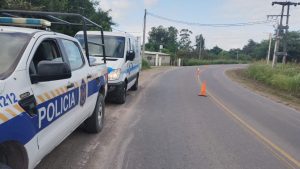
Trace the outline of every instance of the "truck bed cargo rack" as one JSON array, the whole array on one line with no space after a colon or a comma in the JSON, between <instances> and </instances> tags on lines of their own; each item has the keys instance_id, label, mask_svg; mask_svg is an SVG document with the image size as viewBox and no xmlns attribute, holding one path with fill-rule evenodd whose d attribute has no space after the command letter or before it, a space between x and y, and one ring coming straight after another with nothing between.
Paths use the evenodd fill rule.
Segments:
<instances>
[{"instance_id":1,"label":"truck bed cargo rack","mask_svg":"<svg viewBox=\"0 0 300 169\"><path fill-rule=\"evenodd\" d=\"M106 62L106 56L104 39L103 30L102 26L101 26L80 14L74 13L49 12L37 11L17 10L7 10L3 9L5 10L0 10L0 16L3 16L15 18L26 18L43 19L47 20L51 22L51 25L64 26L74 26L79 27L77 26L82 26L82 29L84 37L85 54L90 65L88 43L87 33L87 29L93 27L100 30L101 34L101 44L97 44L102 47L103 53L103 59L105 64ZM74 21L70 20L66 20L71 18L74 19L78 19L83 23L75 23ZM64 18L58 18L60 17L66 17Z\"/></svg>"}]
</instances>

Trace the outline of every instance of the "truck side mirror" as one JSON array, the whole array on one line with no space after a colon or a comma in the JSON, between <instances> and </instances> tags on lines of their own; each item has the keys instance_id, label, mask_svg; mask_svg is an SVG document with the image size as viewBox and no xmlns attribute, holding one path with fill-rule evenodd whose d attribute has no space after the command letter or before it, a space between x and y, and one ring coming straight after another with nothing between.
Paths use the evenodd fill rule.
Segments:
<instances>
[{"instance_id":1,"label":"truck side mirror","mask_svg":"<svg viewBox=\"0 0 300 169\"><path fill-rule=\"evenodd\" d=\"M69 65L67 63L63 62L45 61L41 61L38 63L37 70L37 74L33 75L31 75L31 82L34 83L50 81L58 80L67 79L71 77L71 69Z\"/></svg>"},{"instance_id":2,"label":"truck side mirror","mask_svg":"<svg viewBox=\"0 0 300 169\"><path fill-rule=\"evenodd\" d=\"M135 52L132 50L131 50L127 52L126 57L126 61L129 60L129 61L133 61L135 57Z\"/></svg>"}]
</instances>

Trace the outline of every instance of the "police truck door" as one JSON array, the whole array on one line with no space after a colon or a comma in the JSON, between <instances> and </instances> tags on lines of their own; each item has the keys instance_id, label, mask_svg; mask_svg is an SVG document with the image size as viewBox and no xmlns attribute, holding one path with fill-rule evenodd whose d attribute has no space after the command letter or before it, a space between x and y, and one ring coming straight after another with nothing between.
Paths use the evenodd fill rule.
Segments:
<instances>
[{"instance_id":1,"label":"police truck door","mask_svg":"<svg viewBox=\"0 0 300 169\"><path fill-rule=\"evenodd\" d=\"M45 82L41 82L32 84L32 89L36 99L37 105L37 112L38 118L37 123L37 127L39 131L38 135L39 155L43 156L49 152L58 144L63 140L67 133L71 132L71 126L76 126L76 122L71 119L77 119L71 116L76 114L77 109L79 102L79 90L75 88L73 82L75 81L73 71L72 73L72 78L68 79ZM56 62L64 62L68 63L68 60L64 54L60 46L61 42L53 35L53 37L49 35L47 38L41 38L37 41L37 45L34 50L32 61L31 59L29 68L30 74L35 74L36 69L39 62L44 60Z\"/></svg>"}]
</instances>

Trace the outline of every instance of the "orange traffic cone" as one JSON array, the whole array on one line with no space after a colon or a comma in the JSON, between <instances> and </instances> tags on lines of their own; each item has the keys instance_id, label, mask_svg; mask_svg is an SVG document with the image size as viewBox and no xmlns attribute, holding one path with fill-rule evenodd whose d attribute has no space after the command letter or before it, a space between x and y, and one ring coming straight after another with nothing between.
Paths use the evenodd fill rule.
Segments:
<instances>
[{"instance_id":1,"label":"orange traffic cone","mask_svg":"<svg viewBox=\"0 0 300 169\"><path fill-rule=\"evenodd\" d=\"M203 81L202 85L201 86L201 90L199 94L198 95L198 96L202 96L206 97L207 96L206 93L206 81Z\"/></svg>"}]
</instances>

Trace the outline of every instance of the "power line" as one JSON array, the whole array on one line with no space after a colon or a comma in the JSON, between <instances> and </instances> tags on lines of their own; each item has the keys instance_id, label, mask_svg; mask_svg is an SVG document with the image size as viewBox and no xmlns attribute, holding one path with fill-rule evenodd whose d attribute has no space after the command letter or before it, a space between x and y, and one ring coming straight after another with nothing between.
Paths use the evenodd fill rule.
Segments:
<instances>
[{"instance_id":1,"label":"power line","mask_svg":"<svg viewBox=\"0 0 300 169\"><path fill-rule=\"evenodd\" d=\"M138 34L142 32L133 32L125 31L115 28L111 27L113 28L111 29L119 32L125 33Z\"/></svg>"},{"instance_id":2,"label":"power line","mask_svg":"<svg viewBox=\"0 0 300 169\"><path fill-rule=\"evenodd\" d=\"M171 22L180 23L178 24L183 24L191 26L195 26L210 27L230 27L247 26L258 25L272 23L270 22L274 22L274 20L255 21L251 22L238 23L220 24L208 24L193 22L189 22L180 20L172 19L162 16L149 12L147 12L148 15L153 17L159 19Z\"/></svg>"}]
</instances>

